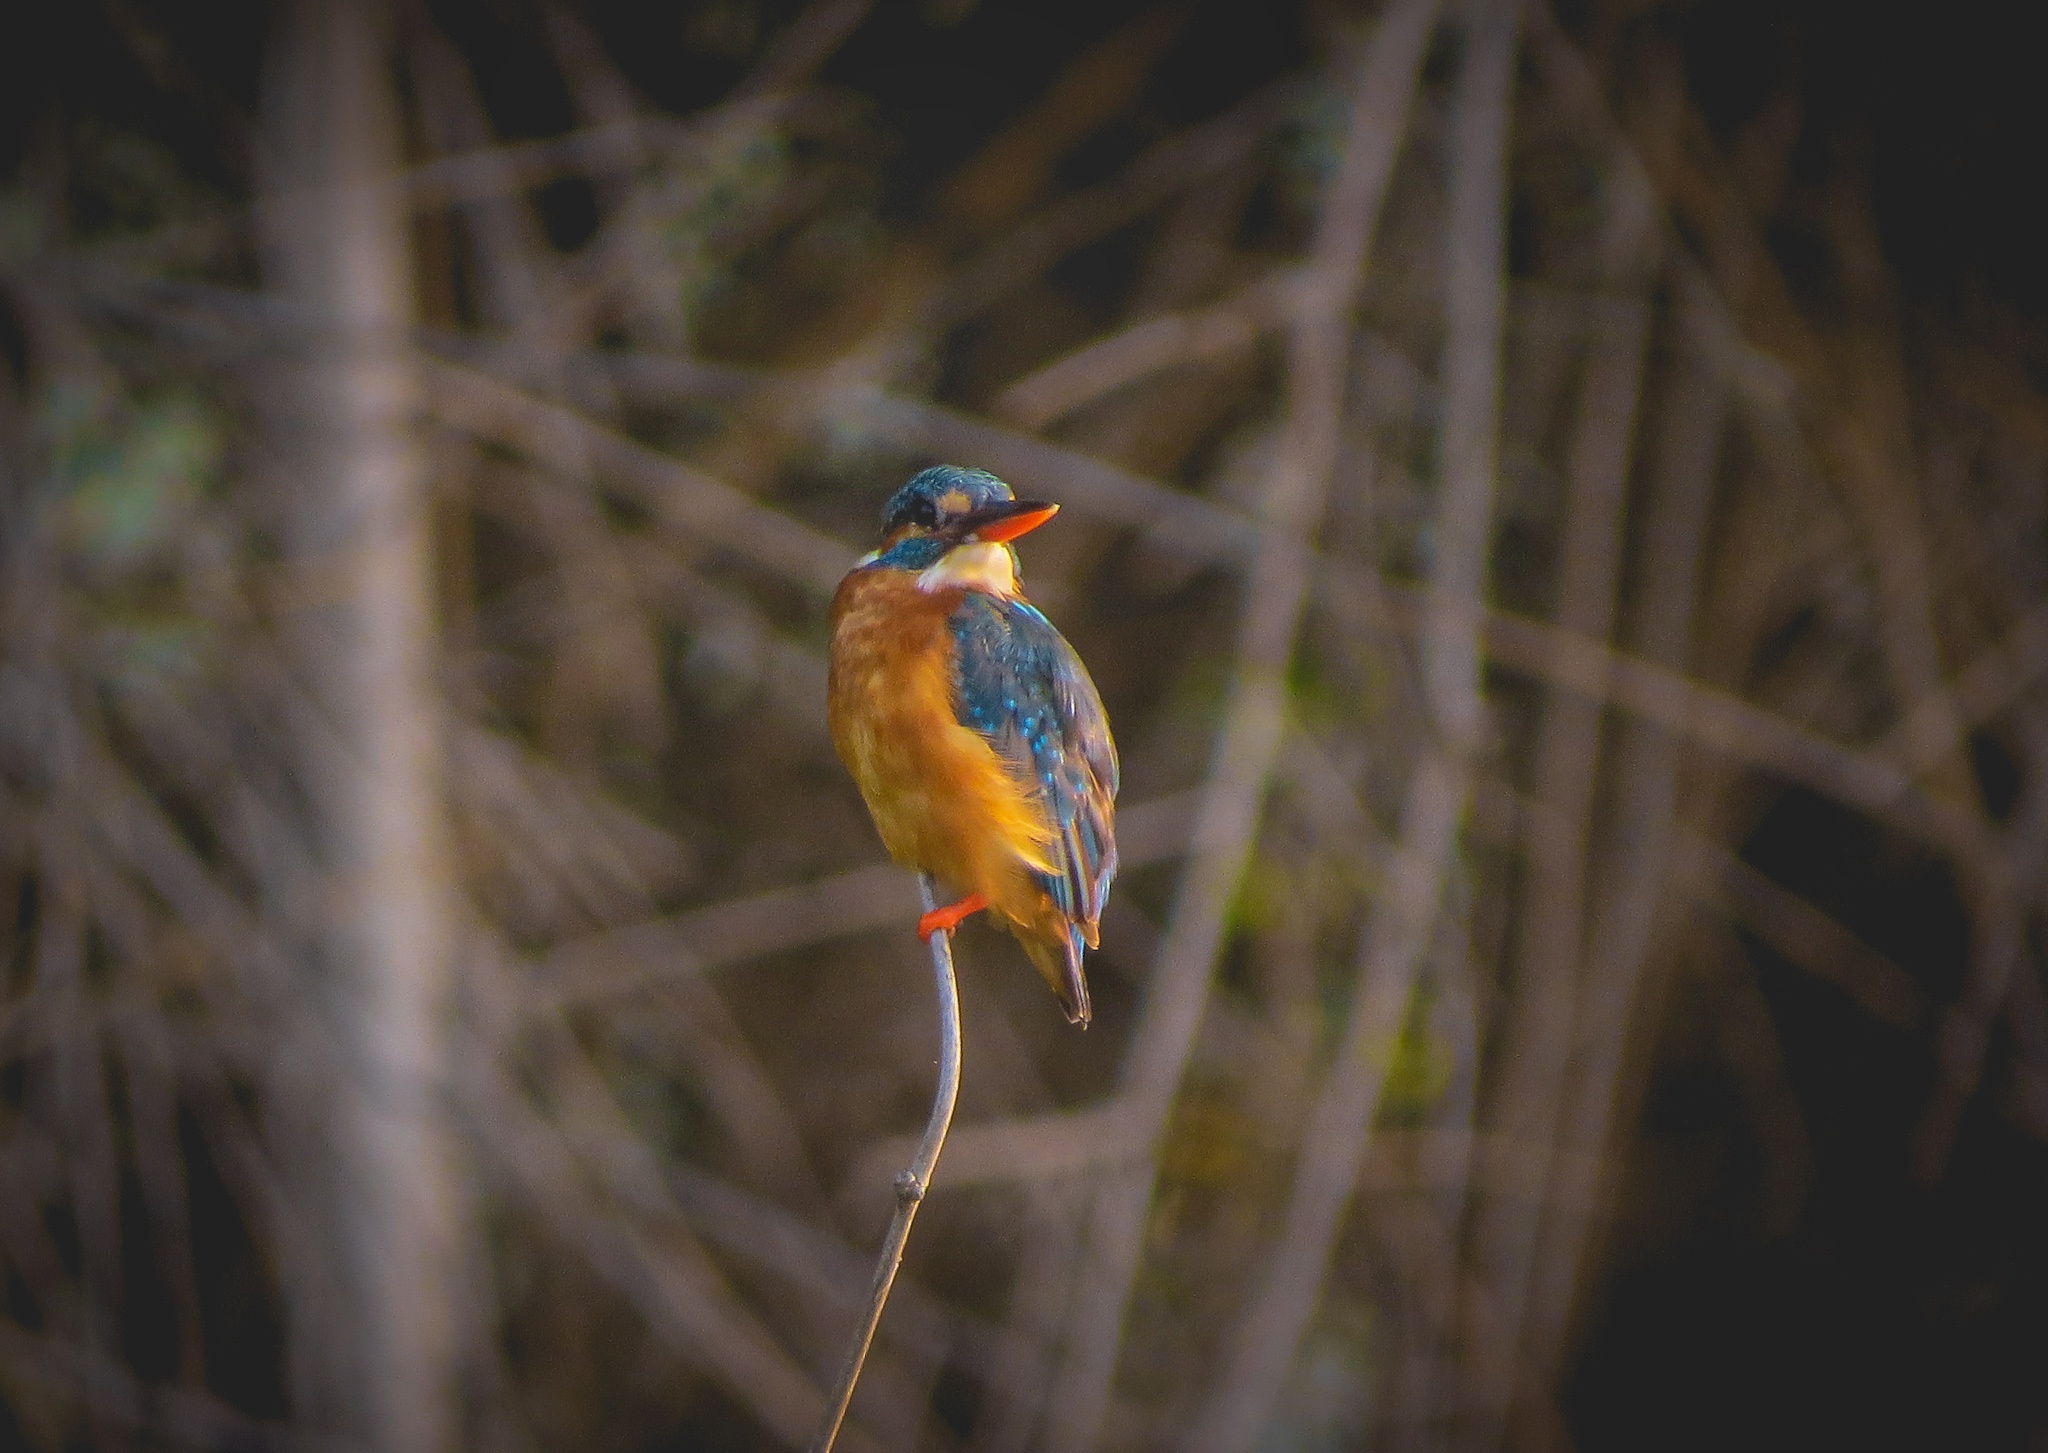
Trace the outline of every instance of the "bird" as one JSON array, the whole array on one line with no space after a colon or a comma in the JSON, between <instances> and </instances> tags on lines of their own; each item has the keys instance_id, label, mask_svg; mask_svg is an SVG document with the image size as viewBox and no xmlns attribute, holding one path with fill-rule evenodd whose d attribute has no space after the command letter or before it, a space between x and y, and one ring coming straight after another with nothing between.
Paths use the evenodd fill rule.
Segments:
<instances>
[{"instance_id":1,"label":"bird","mask_svg":"<svg viewBox=\"0 0 2048 1453\"><path fill-rule=\"evenodd\" d=\"M1099 692L1074 648L1022 592L1014 540L1052 519L1058 504L1016 498L1009 484L985 470L940 464L919 472L890 497L883 510L881 543L847 572L832 600L827 709L831 736L893 860L936 879L955 899L922 915L917 932L925 940L983 910L1016 937L1072 1022L1086 1027L1092 1015L1082 953L1099 945L1099 922L1118 863L1114 823L1120 764Z\"/></svg>"}]
</instances>

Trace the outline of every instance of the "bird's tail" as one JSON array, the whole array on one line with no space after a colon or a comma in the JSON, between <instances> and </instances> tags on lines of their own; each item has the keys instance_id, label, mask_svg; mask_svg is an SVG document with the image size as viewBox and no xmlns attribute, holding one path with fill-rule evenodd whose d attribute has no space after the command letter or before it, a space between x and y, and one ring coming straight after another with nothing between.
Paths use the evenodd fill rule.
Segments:
<instances>
[{"instance_id":1,"label":"bird's tail","mask_svg":"<svg viewBox=\"0 0 2048 1453\"><path fill-rule=\"evenodd\" d=\"M1047 932L1020 929L1018 936L1037 969L1058 998L1069 1022L1085 1026L1091 1021L1091 1004L1083 967L1083 940L1081 928L1062 919Z\"/></svg>"}]
</instances>

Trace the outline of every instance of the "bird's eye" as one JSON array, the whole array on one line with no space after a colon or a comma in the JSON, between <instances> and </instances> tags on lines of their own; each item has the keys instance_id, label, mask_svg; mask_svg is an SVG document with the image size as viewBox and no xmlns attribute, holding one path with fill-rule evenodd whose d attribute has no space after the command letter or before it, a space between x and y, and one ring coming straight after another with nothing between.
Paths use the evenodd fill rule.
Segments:
<instances>
[{"instance_id":1,"label":"bird's eye","mask_svg":"<svg viewBox=\"0 0 2048 1453\"><path fill-rule=\"evenodd\" d=\"M937 506L930 498L920 496L913 500L908 511L909 518L912 523L928 528L936 527L937 521Z\"/></svg>"}]
</instances>

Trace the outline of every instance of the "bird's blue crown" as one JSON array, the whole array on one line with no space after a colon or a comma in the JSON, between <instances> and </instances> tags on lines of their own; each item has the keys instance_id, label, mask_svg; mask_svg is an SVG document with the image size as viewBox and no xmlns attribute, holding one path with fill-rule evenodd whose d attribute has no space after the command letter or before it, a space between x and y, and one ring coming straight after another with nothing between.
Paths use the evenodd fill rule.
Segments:
<instances>
[{"instance_id":1,"label":"bird's blue crown","mask_svg":"<svg viewBox=\"0 0 2048 1453\"><path fill-rule=\"evenodd\" d=\"M938 465L922 470L891 496L883 510L882 527L885 538L909 526L929 531L952 519L991 504L1012 500L1015 496L1009 485L990 472L953 465Z\"/></svg>"}]
</instances>

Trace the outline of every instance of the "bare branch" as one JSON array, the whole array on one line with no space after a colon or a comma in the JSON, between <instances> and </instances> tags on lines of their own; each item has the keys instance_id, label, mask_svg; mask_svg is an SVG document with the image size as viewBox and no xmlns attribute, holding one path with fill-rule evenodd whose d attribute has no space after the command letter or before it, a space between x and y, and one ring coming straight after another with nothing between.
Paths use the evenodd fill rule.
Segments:
<instances>
[{"instance_id":1,"label":"bare branch","mask_svg":"<svg viewBox=\"0 0 2048 1453\"><path fill-rule=\"evenodd\" d=\"M818 1433L811 1445L814 1453L830 1453L848 1409L899 1268L918 1207L928 1191L950 1125L958 1095L962 1058L958 989L952 961L951 932L933 933L929 943L939 1002L940 1050L933 1110L911 1163L895 1180L896 1207L878 1259L864 1319L856 1331ZM926 913L941 906L934 882L927 875L920 880L921 899Z\"/></svg>"}]
</instances>

